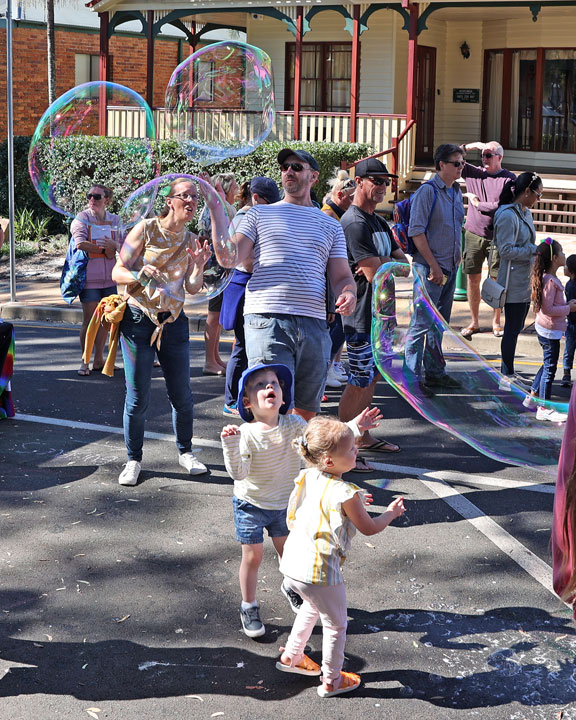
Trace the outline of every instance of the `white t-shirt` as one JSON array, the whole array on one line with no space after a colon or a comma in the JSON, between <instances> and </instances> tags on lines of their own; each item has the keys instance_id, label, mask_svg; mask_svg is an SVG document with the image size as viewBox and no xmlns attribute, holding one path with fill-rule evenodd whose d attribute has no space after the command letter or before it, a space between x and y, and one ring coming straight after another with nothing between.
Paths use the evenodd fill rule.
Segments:
<instances>
[{"instance_id":1,"label":"white t-shirt","mask_svg":"<svg viewBox=\"0 0 576 720\"><path fill-rule=\"evenodd\" d=\"M251 208L241 222L238 231L250 239L254 245L254 264L253 275L247 286L244 313L271 313L312 317L322 320L326 318L326 272L328 260L336 258L347 259L346 242L340 223L314 207L301 206L281 201L271 205L261 205Z\"/></svg>"}]
</instances>

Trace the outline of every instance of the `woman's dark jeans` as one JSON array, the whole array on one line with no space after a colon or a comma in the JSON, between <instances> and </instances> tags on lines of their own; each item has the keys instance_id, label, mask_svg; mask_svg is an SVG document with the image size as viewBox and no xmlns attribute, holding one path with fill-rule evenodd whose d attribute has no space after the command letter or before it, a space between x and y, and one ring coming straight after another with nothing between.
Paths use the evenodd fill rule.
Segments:
<instances>
[{"instance_id":1,"label":"woman's dark jeans","mask_svg":"<svg viewBox=\"0 0 576 720\"><path fill-rule=\"evenodd\" d=\"M501 343L501 373L504 375L513 375L515 371L514 368L514 360L518 337L524 326L525 321L530 305L529 303L506 303L504 307L505 317L505 321L504 332Z\"/></svg>"}]
</instances>

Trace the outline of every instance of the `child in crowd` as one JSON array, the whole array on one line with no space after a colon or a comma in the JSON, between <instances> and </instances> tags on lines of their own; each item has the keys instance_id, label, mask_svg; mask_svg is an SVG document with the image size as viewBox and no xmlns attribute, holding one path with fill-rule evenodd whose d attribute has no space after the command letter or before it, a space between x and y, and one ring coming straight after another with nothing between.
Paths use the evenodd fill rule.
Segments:
<instances>
[{"instance_id":1,"label":"child in crowd","mask_svg":"<svg viewBox=\"0 0 576 720\"><path fill-rule=\"evenodd\" d=\"M292 373L284 364L255 365L244 371L239 382L238 409L245 424L224 426L221 435L225 465L234 482L233 506L237 540L242 544L242 558L239 573L242 601L240 613L243 630L248 637L258 637L264 634L265 628L261 620L256 595L258 572L263 556L263 529L267 530L277 552L281 557L288 532L286 521L286 510L295 479L300 471L300 457L291 442L304 431L307 422L298 415L287 413L292 401ZM382 417L377 408L365 410L350 423L358 437L367 429L375 428ZM300 597L283 583L280 588L296 613L302 602Z\"/></svg>"},{"instance_id":2,"label":"child in crowd","mask_svg":"<svg viewBox=\"0 0 576 720\"><path fill-rule=\"evenodd\" d=\"M572 387L571 374L576 346L576 312L570 312L567 319L568 322L565 334L565 350L563 360L563 369L562 386L567 388ZM576 298L576 255L572 254L566 260L564 272L569 279L565 287L565 295L567 303Z\"/></svg>"},{"instance_id":3,"label":"child in crowd","mask_svg":"<svg viewBox=\"0 0 576 720\"><path fill-rule=\"evenodd\" d=\"M358 486L342 480L342 475L355 467L357 450L351 428L334 418L316 417L311 420L303 437L293 443L310 467L299 475L288 506L288 525L290 532L279 569L285 576L284 583L303 599L284 650L276 666L281 671L313 676L322 675L322 683L317 689L321 698L352 691L360 685L360 675L342 671L347 622L347 607L341 567L356 529L365 535L372 535L381 531L405 511L403 498L395 499L383 514L373 518L366 512ZM319 616L323 627L322 668L303 653L304 649Z\"/></svg>"},{"instance_id":4,"label":"child in crowd","mask_svg":"<svg viewBox=\"0 0 576 720\"><path fill-rule=\"evenodd\" d=\"M533 398L537 396L542 400L549 400L560 351L560 341L566 329L568 312L576 311L576 299L566 303L562 284L556 275L559 268L565 265L566 259L560 244L549 237L537 247L532 273L532 299L534 310L537 313L535 323L538 339L543 350L544 360L533 381L531 388L531 396L524 401L528 407ZM568 416L552 408L539 405L537 411L537 419L558 422L565 422Z\"/></svg>"}]
</instances>

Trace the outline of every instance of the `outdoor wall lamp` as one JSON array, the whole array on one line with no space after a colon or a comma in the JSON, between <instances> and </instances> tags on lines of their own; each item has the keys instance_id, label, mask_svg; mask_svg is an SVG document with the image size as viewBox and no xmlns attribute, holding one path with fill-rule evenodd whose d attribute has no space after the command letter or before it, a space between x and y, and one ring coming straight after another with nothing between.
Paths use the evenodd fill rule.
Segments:
<instances>
[{"instance_id":1,"label":"outdoor wall lamp","mask_svg":"<svg viewBox=\"0 0 576 720\"><path fill-rule=\"evenodd\" d=\"M466 41L465 41L461 44L460 49L461 53L464 59L469 59L470 55L470 49Z\"/></svg>"}]
</instances>

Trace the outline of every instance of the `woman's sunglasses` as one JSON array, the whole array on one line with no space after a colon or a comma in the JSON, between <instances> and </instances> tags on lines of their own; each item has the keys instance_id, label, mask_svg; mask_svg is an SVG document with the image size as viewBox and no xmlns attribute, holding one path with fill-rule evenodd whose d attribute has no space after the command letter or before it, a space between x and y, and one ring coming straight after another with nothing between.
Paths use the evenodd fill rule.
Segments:
<instances>
[{"instance_id":1,"label":"woman's sunglasses","mask_svg":"<svg viewBox=\"0 0 576 720\"><path fill-rule=\"evenodd\" d=\"M296 162L286 162L281 165L281 170L284 172L291 168L296 173L300 172L304 169L304 165L300 163Z\"/></svg>"},{"instance_id":2,"label":"woman's sunglasses","mask_svg":"<svg viewBox=\"0 0 576 720\"><path fill-rule=\"evenodd\" d=\"M87 193L87 199L93 199L98 201L102 199L103 195L104 194L98 193Z\"/></svg>"}]
</instances>

